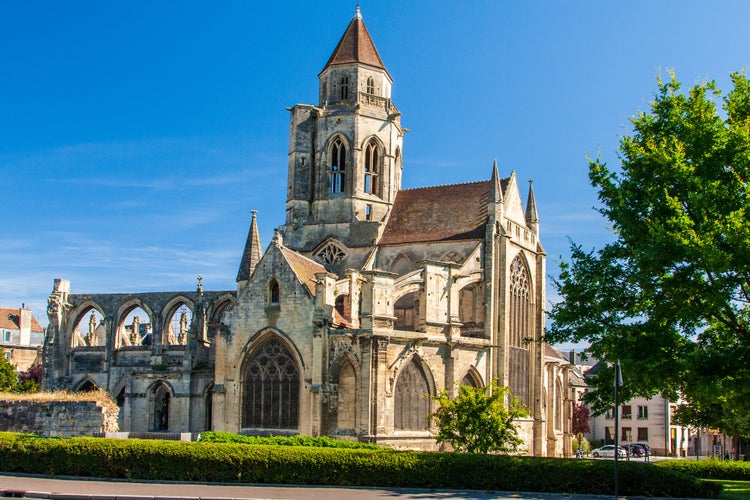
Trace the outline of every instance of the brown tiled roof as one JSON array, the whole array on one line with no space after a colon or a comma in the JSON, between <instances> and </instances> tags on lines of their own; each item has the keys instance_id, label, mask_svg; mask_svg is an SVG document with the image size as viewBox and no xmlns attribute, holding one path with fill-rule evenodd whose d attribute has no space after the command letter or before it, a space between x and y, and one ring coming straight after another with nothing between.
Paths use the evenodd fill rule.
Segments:
<instances>
[{"instance_id":1,"label":"brown tiled roof","mask_svg":"<svg viewBox=\"0 0 750 500\"><path fill-rule=\"evenodd\" d=\"M348 26L346 30L325 66L323 72L330 66L352 63L360 63L369 65L382 70L387 71L384 65L361 17L358 10L357 13Z\"/></svg>"},{"instance_id":2,"label":"brown tiled roof","mask_svg":"<svg viewBox=\"0 0 750 500\"><path fill-rule=\"evenodd\" d=\"M0 308L0 328L12 329L16 330L20 329L20 318L21 310L17 308ZM31 325L31 332L44 332L44 330L32 314Z\"/></svg>"},{"instance_id":3,"label":"brown tiled roof","mask_svg":"<svg viewBox=\"0 0 750 500\"><path fill-rule=\"evenodd\" d=\"M452 240L483 239L485 232L485 226L488 216L488 203L491 186L491 180L478 182L402 190L397 194L391 213L379 244L385 245Z\"/></svg>"},{"instance_id":4,"label":"brown tiled roof","mask_svg":"<svg viewBox=\"0 0 750 500\"><path fill-rule=\"evenodd\" d=\"M289 264L295 274L299 280L308 290L315 297L315 274L321 272L326 272L326 269L320 264L292 250L285 247L279 247L280 251Z\"/></svg>"}]
</instances>

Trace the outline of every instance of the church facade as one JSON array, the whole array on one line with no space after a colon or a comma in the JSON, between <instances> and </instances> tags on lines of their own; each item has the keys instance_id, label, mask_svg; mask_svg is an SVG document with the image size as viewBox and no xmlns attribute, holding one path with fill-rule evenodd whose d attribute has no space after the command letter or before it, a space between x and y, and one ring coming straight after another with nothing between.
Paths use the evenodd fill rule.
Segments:
<instances>
[{"instance_id":1,"label":"church facade","mask_svg":"<svg viewBox=\"0 0 750 500\"><path fill-rule=\"evenodd\" d=\"M286 219L267 248L262 249L254 212L234 291L203 291L200 281L195 291L130 294L71 294L69 282L57 279L47 307L50 321L45 347L45 387L78 390L96 386L108 389L119 402L121 430L199 432L207 429L249 433L327 435L406 448L435 449L432 397L443 389L456 394L459 384L484 386L495 380L506 386L529 408L528 417L518 421L527 454L561 456L569 449L570 407L567 363L543 343L545 291L545 253L540 240L540 224L531 185L524 202L515 173L502 179L496 165L488 168L488 180L451 185L401 189L405 129L391 95L392 81L358 10L320 74L318 105L299 104L291 108Z\"/></svg>"}]
</instances>

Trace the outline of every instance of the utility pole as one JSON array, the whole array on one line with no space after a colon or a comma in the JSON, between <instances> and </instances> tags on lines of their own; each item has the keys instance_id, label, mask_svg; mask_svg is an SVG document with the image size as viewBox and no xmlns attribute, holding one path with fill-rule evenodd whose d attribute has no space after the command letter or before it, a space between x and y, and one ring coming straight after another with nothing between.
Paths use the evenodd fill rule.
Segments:
<instances>
[{"instance_id":1,"label":"utility pole","mask_svg":"<svg viewBox=\"0 0 750 500\"><path fill-rule=\"evenodd\" d=\"M614 494L616 500L618 496L618 472L619 450L619 408L618 389L623 383L621 368L619 359L618 359L615 366L614 387L614 406L615 428L615 434L614 438L615 442L614 459Z\"/></svg>"}]
</instances>

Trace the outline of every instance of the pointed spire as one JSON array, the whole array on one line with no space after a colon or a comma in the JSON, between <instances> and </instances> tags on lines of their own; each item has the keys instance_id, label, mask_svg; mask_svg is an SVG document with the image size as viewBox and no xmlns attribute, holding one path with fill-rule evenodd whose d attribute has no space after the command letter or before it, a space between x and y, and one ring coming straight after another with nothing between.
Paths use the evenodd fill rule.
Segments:
<instances>
[{"instance_id":1,"label":"pointed spire","mask_svg":"<svg viewBox=\"0 0 750 500\"><path fill-rule=\"evenodd\" d=\"M526 211L525 215L527 224L534 229L539 222L533 187L533 179L529 179L529 190L526 207Z\"/></svg>"},{"instance_id":2,"label":"pointed spire","mask_svg":"<svg viewBox=\"0 0 750 500\"><path fill-rule=\"evenodd\" d=\"M236 281L247 281L255 268L261 257L261 244L256 220L257 210L252 210L252 220L245 247L241 261Z\"/></svg>"},{"instance_id":3,"label":"pointed spire","mask_svg":"<svg viewBox=\"0 0 750 500\"><path fill-rule=\"evenodd\" d=\"M492 192L490 198L490 202L497 203L503 202L503 198L500 177L499 177L497 160L495 158L493 165L493 170L491 180L492 188Z\"/></svg>"},{"instance_id":4,"label":"pointed spire","mask_svg":"<svg viewBox=\"0 0 750 500\"><path fill-rule=\"evenodd\" d=\"M327 70L330 66L353 63L365 64L384 71L388 73L363 21L360 10L357 4L355 14L326 64L321 73Z\"/></svg>"}]
</instances>

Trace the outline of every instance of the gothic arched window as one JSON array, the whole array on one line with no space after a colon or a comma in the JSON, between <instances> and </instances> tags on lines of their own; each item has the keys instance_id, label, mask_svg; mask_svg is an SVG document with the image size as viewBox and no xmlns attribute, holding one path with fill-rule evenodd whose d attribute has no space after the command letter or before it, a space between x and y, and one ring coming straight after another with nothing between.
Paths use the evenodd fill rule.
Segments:
<instances>
[{"instance_id":1,"label":"gothic arched window","mask_svg":"<svg viewBox=\"0 0 750 500\"><path fill-rule=\"evenodd\" d=\"M532 315L531 284L529 272L520 254L511 262L509 277L510 281L509 326L509 383L512 394L518 397L521 402L527 405L529 404L529 381L530 369L528 343L528 339L532 337Z\"/></svg>"},{"instance_id":2,"label":"gothic arched window","mask_svg":"<svg viewBox=\"0 0 750 500\"><path fill-rule=\"evenodd\" d=\"M165 431L169 430L170 410L170 402L171 396L168 388L163 383L159 383L159 385L155 388L153 397L154 403L153 427L155 431Z\"/></svg>"},{"instance_id":3,"label":"gothic arched window","mask_svg":"<svg viewBox=\"0 0 750 500\"><path fill-rule=\"evenodd\" d=\"M375 140L371 140L367 145L365 149L364 182L364 192L370 194L379 195L378 181L379 161L379 148L377 143Z\"/></svg>"},{"instance_id":4,"label":"gothic arched window","mask_svg":"<svg viewBox=\"0 0 750 500\"><path fill-rule=\"evenodd\" d=\"M340 98L341 100L345 100L349 98L349 77L345 75L340 78Z\"/></svg>"},{"instance_id":5,"label":"gothic arched window","mask_svg":"<svg viewBox=\"0 0 750 500\"><path fill-rule=\"evenodd\" d=\"M243 389L242 428L296 429L298 425L299 387L299 373L296 363L288 349L276 338L271 338L256 350L247 364L244 372Z\"/></svg>"},{"instance_id":6,"label":"gothic arched window","mask_svg":"<svg viewBox=\"0 0 750 500\"><path fill-rule=\"evenodd\" d=\"M272 305L278 305L280 298L280 287L278 282L274 278L269 284L269 303Z\"/></svg>"},{"instance_id":7,"label":"gothic arched window","mask_svg":"<svg viewBox=\"0 0 750 500\"><path fill-rule=\"evenodd\" d=\"M343 364L338 373L337 385L338 403L336 411L336 422L335 426L337 430L354 430L356 426L356 400L357 386L356 373L352 363L347 361Z\"/></svg>"},{"instance_id":8,"label":"gothic arched window","mask_svg":"<svg viewBox=\"0 0 750 500\"><path fill-rule=\"evenodd\" d=\"M330 165L329 169L330 185L330 193L342 193L345 191L346 171L346 147L340 138L336 138L331 146L330 153Z\"/></svg>"},{"instance_id":9,"label":"gothic arched window","mask_svg":"<svg viewBox=\"0 0 750 500\"><path fill-rule=\"evenodd\" d=\"M429 430L430 404L429 394L430 394L428 383L423 370L412 360L406 366L399 377L394 390L395 406L394 424L396 430Z\"/></svg>"},{"instance_id":10,"label":"gothic arched window","mask_svg":"<svg viewBox=\"0 0 750 500\"><path fill-rule=\"evenodd\" d=\"M368 94L374 94L375 92L374 80L372 77L368 77L367 80L367 90L366 90Z\"/></svg>"},{"instance_id":11,"label":"gothic arched window","mask_svg":"<svg viewBox=\"0 0 750 500\"><path fill-rule=\"evenodd\" d=\"M531 294L529 273L521 257L517 256L511 264L510 273L510 345L517 347L524 347L530 335Z\"/></svg>"}]
</instances>

